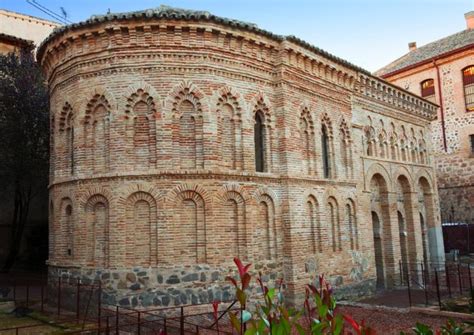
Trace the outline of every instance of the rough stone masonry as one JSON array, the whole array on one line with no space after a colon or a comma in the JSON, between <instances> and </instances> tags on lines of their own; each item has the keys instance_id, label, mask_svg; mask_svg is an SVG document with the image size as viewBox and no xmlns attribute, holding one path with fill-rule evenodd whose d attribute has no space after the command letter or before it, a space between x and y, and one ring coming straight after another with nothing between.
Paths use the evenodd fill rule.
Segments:
<instances>
[{"instance_id":1,"label":"rough stone masonry","mask_svg":"<svg viewBox=\"0 0 474 335\"><path fill-rule=\"evenodd\" d=\"M303 297L305 284L324 273L345 297L368 293L377 286L393 287L399 275L399 262L441 261L444 257L429 124L436 116L436 105L375 77L368 72L296 38L276 35L244 22L217 17L209 13L161 7L140 12L94 16L84 22L57 29L38 49L38 58L46 74L51 96L50 247L49 274L101 280L106 303L142 307L175 305L231 299L232 291L224 276L234 273L233 256L252 263L254 271L260 271L270 284L283 277L290 302Z\"/></svg>"}]
</instances>

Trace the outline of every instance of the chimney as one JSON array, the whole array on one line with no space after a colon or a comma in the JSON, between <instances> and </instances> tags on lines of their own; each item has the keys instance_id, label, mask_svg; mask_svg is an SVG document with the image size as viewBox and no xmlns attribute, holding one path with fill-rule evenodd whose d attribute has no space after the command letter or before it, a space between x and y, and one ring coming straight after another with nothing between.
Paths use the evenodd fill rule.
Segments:
<instances>
[{"instance_id":1,"label":"chimney","mask_svg":"<svg viewBox=\"0 0 474 335\"><path fill-rule=\"evenodd\" d=\"M416 42L410 42L409 44L408 42L409 51L412 51L417 49L417 47Z\"/></svg>"},{"instance_id":2,"label":"chimney","mask_svg":"<svg viewBox=\"0 0 474 335\"><path fill-rule=\"evenodd\" d=\"M467 29L474 29L474 11L470 11L464 15L465 17Z\"/></svg>"}]
</instances>

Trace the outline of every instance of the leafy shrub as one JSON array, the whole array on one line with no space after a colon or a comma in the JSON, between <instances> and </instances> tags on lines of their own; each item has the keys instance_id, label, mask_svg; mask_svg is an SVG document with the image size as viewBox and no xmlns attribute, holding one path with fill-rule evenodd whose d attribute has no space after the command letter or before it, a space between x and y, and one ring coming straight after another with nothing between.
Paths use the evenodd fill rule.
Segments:
<instances>
[{"instance_id":1,"label":"leafy shrub","mask_svg":"<svg viewBox=\"0 0 474 335\"><path fill-rule=\"evenodd\" d=\"M237 266L239 277L238 281L231 277L226 278L236 289L236 298L241 306L241 312L229 312L232 327L238 334L253 335L275 334L280 335L292 334L331 335L347 334L366 335L376 335L375 330L365 325L364 321L358 323L350 315L339 313L336 309L336 303L331 285L320 275L319 280L319 288L313 285L307 285L303 307L299 309L286 307L282 290L283 281L279 280L275 288L269 288L263 281L260 272L256 279L261 290L263 301L257 304L252 312L247 309L248 303L248 296L246 291L249 289L252 278L249 272L250 264L244 265L238 257L233 259ZM441 329L434 332L429 326L419 323L413 328L413 334L422 335L456 335L473 334L471 323L458 324L450 320ZM407 335L401 331L400 335Z\"/></svg>"}]
</instances>

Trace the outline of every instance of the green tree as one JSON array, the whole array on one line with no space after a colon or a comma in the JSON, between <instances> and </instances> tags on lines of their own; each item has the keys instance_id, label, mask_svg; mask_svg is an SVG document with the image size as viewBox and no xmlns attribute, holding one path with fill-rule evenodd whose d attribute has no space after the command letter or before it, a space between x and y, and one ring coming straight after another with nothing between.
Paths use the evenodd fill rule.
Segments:
<instances>
[{"instance_id":1,"label":"green tree","mask_svg":"<svg viewBox=\"0 0 474 335\"><path fill-rule=\"evenodd\" d=\"M19 54L0 55L0 191L12 209L9 250L2 271L9 271L14 264L19 254L25 228L30 218L32 200L40 195L44 195L48 185L49 147L49 105L48 92L41 71L30 50L24 50Z\"/></svg>"}]
</instances>

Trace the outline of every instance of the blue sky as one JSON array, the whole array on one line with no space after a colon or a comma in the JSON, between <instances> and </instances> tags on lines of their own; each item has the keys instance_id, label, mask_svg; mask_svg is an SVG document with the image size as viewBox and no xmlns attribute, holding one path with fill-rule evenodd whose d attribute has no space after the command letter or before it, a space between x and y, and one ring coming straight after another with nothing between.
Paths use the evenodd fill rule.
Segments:
<instances>
[{"instance_id":1,"label":"blue sky","mask_svg":"<svg viewBox=\"0 0 474 335\"><path fill-rule=\"evenodd\" d=\"M369 70L374 71L406 53L408 42L416 41L418 46L465 29L464 13L474 10L474 0L289 0L133 0L78 0L74 1L58 0L35 0L53 11L60 12L60 7L64 7L71 21L81 21L93 14L105 14L109 8L113 12L137 10L154 7L164 4L176 7L206 10L217 15L255 23L260 27L278 34L294 35L310 43ZM0 8L45 18L49 17L23 0L0 0Z\"/></svg>"}]
</instances>

